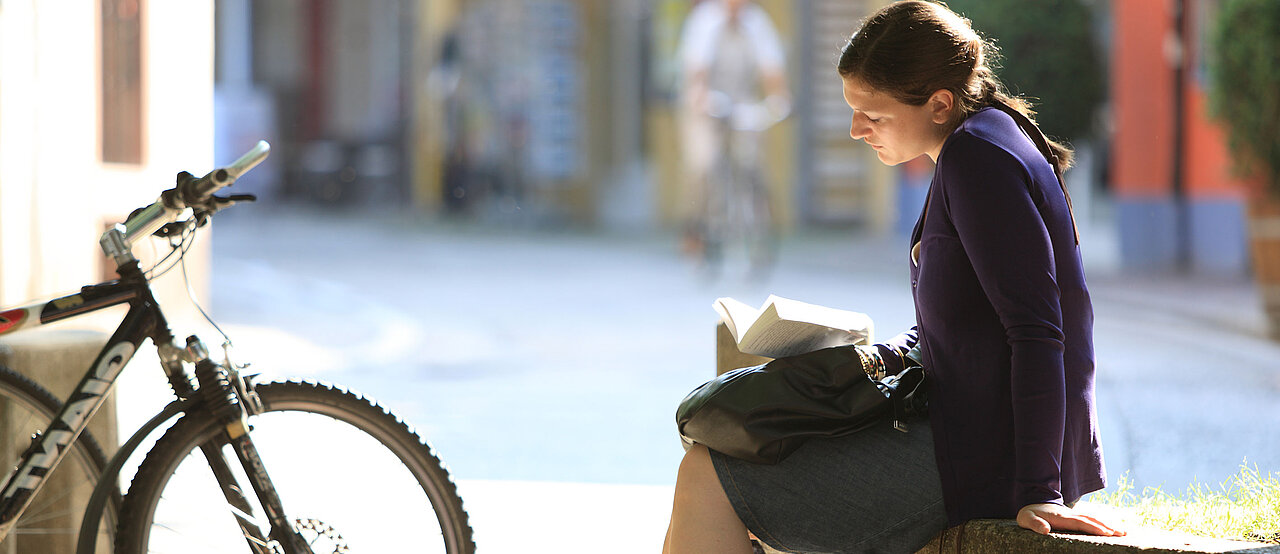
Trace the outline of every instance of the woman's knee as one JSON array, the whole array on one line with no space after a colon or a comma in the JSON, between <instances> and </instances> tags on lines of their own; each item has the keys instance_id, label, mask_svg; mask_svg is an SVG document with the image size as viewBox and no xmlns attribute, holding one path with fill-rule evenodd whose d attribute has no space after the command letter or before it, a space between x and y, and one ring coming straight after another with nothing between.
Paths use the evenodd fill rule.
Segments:
<instances>
[{"instance_id":1,"label":"woman's knee","mask_svg":"<svg viewBox=\"0 0 1280 554\"><path fill-rule=\"evenodd\" d=\"M680 464L677 479L677 485L683 483L687 486L697 483L705 484L713 480L718 486L718 481L708 448L700 444L694 444L685 454Z\"/></svg>"},{"instance_id":2,"label":"woman's knee","mask_svg":"<svg viewBox=\"0 0 1280 554\"><path fill-rule=\"evenodd\" d=\"M682 504L704 510L712 506L728 506L728 501L712 461L709 449L701 445L695 445L687 451L680 464L675 488L677 504Z\"/></svg>"}]
</instances>

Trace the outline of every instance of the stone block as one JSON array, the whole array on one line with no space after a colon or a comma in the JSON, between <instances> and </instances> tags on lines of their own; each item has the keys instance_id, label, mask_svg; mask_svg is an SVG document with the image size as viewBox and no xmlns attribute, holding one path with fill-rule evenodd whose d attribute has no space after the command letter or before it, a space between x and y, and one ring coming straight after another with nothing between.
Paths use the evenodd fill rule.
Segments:
<instances>
[{"instance_id":1,"label":"stone block","mask_svg":"<svg viewBox=\"0 0 1280 554\"><path fill-rule=\"evenodd\" d=\"M719 375L736 368L760 365L769 362L772 358L763 357L744 353L739 351L733 338L727 327L723 322L718 322L716 329L716 374Z\"/></svg>"},{"instance_id":2,"label":"stone block","mask_svg":"<svg viewBox=\"0 0 1280 554\"><path fill-rule=\"evenodd\" d=\"M917 554L943 553L966 554L1018 554L1032 552L1047 554L1089 553L1094 554L1191 554L1213 553L1280 554L1280 545L1207 538L1149 528L1126 527L1127 535L1120 537L1100 537L1063 533L1040 534L1021 528L1012 520L992 520L973 520L962 526L945 531Z\"/></svg>"}]
</instances>

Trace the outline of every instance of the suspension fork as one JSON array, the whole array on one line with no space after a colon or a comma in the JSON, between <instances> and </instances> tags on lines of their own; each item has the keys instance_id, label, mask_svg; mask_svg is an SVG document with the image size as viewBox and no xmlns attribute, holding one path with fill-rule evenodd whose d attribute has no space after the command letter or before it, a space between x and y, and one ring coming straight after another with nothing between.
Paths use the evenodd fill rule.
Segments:
<instances>
[{"instance_id":1,"label":"suspension fork","mask_svg":"<svg viewBox=\"0 0 1280 554\"><path fill-rule=\"evenodd\" d=\"M211 393L216 386L216 380L204 379L199 390L193 386L185 363L193 363L200 367L206 364L212 364L206 346L195 336L188 336L185 348L178 347L163 315L156 313L158 321L154 329L152 338L157 347L164 370L175 395L182 401L192 400L203 393L200 406L192 410L210 409L210 405L226 405L227 401ZM252 506L222 453L222 445L228 442L220 436L199 446L217 483L253 554L275 554L254 519ZM204 382L210 382L210 389L205 389Z\"/></svg>"},{"instance_id":2,"label":"suspension fork","mask_svg":"<svg viewBox=\"0 0 1280 554\"><path fill-rule=\"evenodd\" d=\"M270 539L275 540L284 547L286 554L313 554L312 550L295 530L285 514L281 501L249 436L247 424L242 427L240 436L231 438L230 443L242 465L271 525ZM228 427L228 437L234 432Z\"/></svg>"},{"instance_id":3,"label":"suspension fork","mask_svg":"<svg viewBox=\"0 0 1280 554\"><path fill-rule=\"evenodd\" d=\"M253 508L244 494L221 451L222 441L217 440L204 443L200 447L221 490L253 554L272 554L267 538L263 536L261 530L253 520Z\"/></svg>"},{"instance_id":4,"label":"suspension fork","mask_svg":"<svg viewBox=\"0 0 1280 554\"><path fill-rule=\"evenodd\" d=\"M294 529L286 514L280 498L250 437L250 429L247 419L249 412L242 400L248 401L255 413L261 409L249 385L230 369L210 360L204 345L195 337L189 337L187 350L196 361L195 372L204 409L224 425L223 432L200 447L232 510L251 550L256 554L273 554L267 540L274 540L282 546L286 554L313 554L311 549ZM253 510L223 453L223 445L231 446L271 526L269 536L263 537L261 530L253 520Z\"/></svg>"},{"instance_id":5,"label":"suspension fork","mask_svg":"<svg viewBox=\"0 0 1280 554\"><path fill-rule=\"evenodd\" d=\"M230 438L232 431L228 429L226 435L201 445L201 449L233 513L252 552L256 554L275 554L267 541L274 540L283 546L287 554L312 554L311 550L294 530L283 509L282 503L271 482L245 427L238 437ZM265 538L253 518L253 507L244 494L223 453L222 446L230 444L249 478L250 483L264 510L271 527L269 535Z\"/></svg>"}]
</instances>

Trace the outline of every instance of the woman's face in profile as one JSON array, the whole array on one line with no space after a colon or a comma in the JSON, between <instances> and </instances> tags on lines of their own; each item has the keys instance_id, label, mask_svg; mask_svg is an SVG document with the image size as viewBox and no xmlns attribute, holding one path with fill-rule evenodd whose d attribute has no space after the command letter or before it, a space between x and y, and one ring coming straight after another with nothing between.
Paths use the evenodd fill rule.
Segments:
<instances>
[{"instance_id":1,"label":"woman's face in profile","mask_svg":"<svg viewBox=\"0 0 1280 554\"><path fill-rule=\"evenodd\" d=\"M912 106L901 102L889 95L874 90L855 79L845 78L843 82L845 100L854 111L850 127L850 138L864 141L875 149L881 162L891 166L900 164L925 154L935 157L945 137L939 125L935 123L931 103L920 106Z\"/></svg>"}]
</instances>

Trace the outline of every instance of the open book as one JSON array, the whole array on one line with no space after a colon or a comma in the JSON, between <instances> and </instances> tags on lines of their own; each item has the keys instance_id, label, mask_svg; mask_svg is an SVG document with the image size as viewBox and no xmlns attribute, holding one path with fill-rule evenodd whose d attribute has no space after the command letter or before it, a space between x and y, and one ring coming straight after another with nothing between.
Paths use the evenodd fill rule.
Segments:
<instances>
[{"instance_id":1,"label":"open book","mask_svg":"<svg viewBox=\"0 0 1280 554\"><path fill-rule=\"evenodd\" d=\"M771 295L759 309L732 298L723 297L716 300L712 306L721 317L741 352L773 358L796 355L834 346L871 342L873 330L872 321L866 314L816 305Z\"/></svg>"}]
</instances>

